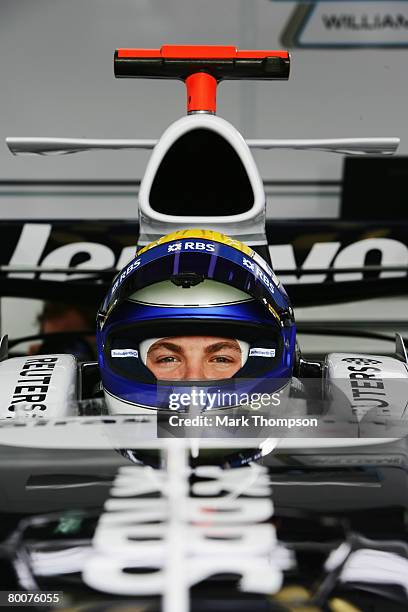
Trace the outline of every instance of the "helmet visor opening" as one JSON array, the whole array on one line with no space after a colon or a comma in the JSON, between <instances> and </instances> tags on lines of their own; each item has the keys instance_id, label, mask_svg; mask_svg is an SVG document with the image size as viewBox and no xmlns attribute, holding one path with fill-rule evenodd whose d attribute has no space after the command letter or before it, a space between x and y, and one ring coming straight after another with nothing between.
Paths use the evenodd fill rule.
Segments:
<instances>
[{"instance_id":1,"label":"helmet visor opening","mask_svg":"<svg viewBox=\"0 0 408 612\"><path fill-rule=\"evenodd\" d=\"M280 362L283 349L283 342L278 330L271 326L269 330L263 325L251 323L217 321L182 319L176 321L153 321L149 324L138 324L119 326L113 329L108 335L104 351L106 360L113 372L130 380L153 384L159 380L193 385L195 381L201 383L206 382L207 378L171 378L171 366L164 377L155 375L142 358L140 350L140 343L144 340L151 338L159 338L170 339L177 344L177 339L189 336L243 341L248 344L247 358L241 364L241 355L234 354L237 367L232 375L221 376L223 369L227 372L229 368L225 365L208 370L217 372L216 376L207 379L220 383L225 380L240 376L257 378L265 376Z\"/></svg>"}]
</instances>

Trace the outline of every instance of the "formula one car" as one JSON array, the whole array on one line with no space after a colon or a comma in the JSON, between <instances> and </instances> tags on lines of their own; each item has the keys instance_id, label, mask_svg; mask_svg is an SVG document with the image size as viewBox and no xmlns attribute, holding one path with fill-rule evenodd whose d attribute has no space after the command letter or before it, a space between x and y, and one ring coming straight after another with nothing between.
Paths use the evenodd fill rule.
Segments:
<instances>
[{"instance_id":1,"label":"formula one car","mask_svg":"<svg viewBox=\"0 0 408 612\"><path fill-rule=\"evenodd\" d=\"M61 139L7 139L13 153L64 153L100 148L153 148L139 195L140 232L136 254L112 280L97 315L98 362L78 362L72 355L52 354L8 358L7 337L1 338L0 475L3 542L0 546L4 590L24 589L8 603L85 609L196 610L405 610L407 605L407 422L408 359L403 337L396 335L394 354L332 353L317 359L306 358L297 344L292 301L274 272L266 245L264 188L249 148L312 148L345 153L393 153L399 139L352 139L309 141L245 141L231 124L215 116L215 88L221 79L287 79L290 57L283 51L240 51L230 47L164 47L159 50L121 49L115 53L115 75L122 78L178 78L186 82L188 115L171 125L158 142ZM178 374L180 347L168 346L178 338L204 338L214 339L203 377ZM164 355L154 364L168 374L157 377L149 363L150 350L158 344ZM106 271L102 270L93 285L93 294L106 293ZM239 351L238 365L232 375L224 374L234 361L229 351Z\"/></svg>"}]
</instances>

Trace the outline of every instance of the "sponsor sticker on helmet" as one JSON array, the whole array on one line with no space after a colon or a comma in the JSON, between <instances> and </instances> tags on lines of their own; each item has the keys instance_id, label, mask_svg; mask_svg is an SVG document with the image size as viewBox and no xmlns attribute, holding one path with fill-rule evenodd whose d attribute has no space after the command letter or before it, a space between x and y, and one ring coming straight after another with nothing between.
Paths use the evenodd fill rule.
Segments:
<instances>
[{"instance_id":1,"label":"sponsor sticker on helmet","mask_svg":"<svg viewBox=\"0 0 408 612\"><path fill-rule=\"evenodd\" d=\"M272 269L267 263L258 253L254 253L253 256L254 261L270 276L278 288L280 286L280 282L278 278Z\"/></svg>"},{"instance_id":2,"label":"sponsor sticker on helmet","mask_svg":"<svg viewBox=\"0 0 408 612\"><path fill-rule=\"evenodd\" d=\"M139 355L138 350L134 349L112 349L111 351L111 355L112 357L125 358L138 358Z\"/></svg>"},{"instance_id":3,"label":"sponsor sticker on helmet","mask_svg":"<svg viewBox=\"0 0 408 612\"><path fill-rule=\"evenodd\" d=\"M243 256L242 265L253 273L256 278L257 278L269 289L271 293L275 292L274 284L273 282L259 265L254 262L254 261L244 257Z\"/></svg>"},{"instance_id":4,"label":"sponsor sticker on helmet","mask_svg":"<svg viewBox=\"0 0 408 612\"><path fill-rule=\"evenodd\" d=\"M211 243L199 242L192 242L188 241L183 243L182 242L178 242L168 245L167 252L170 253L174 252L191 251L215 252L215 245Z\"/></svg>"},{"instance_id":5,"label":"sponsor sticker on helmet","mask_svg":"<svg viewBox=\"0 0 408 612\"><path fill-rule=\"evenodd\" d=\"M275 349L263 348L259 348L255 347L250 349L249 354L250 357L258 357L271 358L275 357L276 351Z\"/></svg>"}]
</instances>

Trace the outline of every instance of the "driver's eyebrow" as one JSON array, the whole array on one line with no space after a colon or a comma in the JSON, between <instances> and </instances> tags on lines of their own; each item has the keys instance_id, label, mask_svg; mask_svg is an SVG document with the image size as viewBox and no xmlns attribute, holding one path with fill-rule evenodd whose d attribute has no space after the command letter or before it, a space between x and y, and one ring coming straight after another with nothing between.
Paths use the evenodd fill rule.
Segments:
<instances>
[{"instance_id":1,"label":"driver's eyebrow","mask_svg":"<svg viewBox=\"0 0 408 612\"><path fill-rule=\"evenodd\" d=\"M217 352L223 349L230 349L234 350L238 352L241 352L239 345L235 342L222 341L222 342L215 343L210 345L205 348L205 352L209 354Z\"/></svg>"},{"instance_id":2,"label":"driver's eyebrow","mask_svg":"<svg viewBox=\"0 0 408 612\"><path fill-rule=\"evenodd\" d=\"M182 352L182 349L180 345L175 344L171 342L170 342L163 341L158 343L151 346L148 352L148 354L156 350L164 348L168 350L173 352L180 353Z\"/></svg>"}]
</instances>

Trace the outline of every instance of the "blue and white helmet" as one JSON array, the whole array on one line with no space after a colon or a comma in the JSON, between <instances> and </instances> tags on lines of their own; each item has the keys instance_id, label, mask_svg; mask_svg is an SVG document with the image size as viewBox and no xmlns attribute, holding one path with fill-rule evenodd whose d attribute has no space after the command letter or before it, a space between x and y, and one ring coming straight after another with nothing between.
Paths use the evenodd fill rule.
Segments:
<instances>
[{"instance_id":1,"label":"blue and white helmet","mask_svg":"<svg viewBox=\"0 0 408 612\"><path fill-rule=\"evenodd\" d=\"M97 337L99 362L103 386L109 410L113 413L128 413L138 409L169 410L169 395L201 387L223 390L222 396L241 397L254 392L273 393L287 384L292 375L294 365L296 332L293 311L287 294L272 270L262 258L245 244L214 231L191 229L169 234L141 249L136 256L117 276L98 313ZM200 381L172 380L159 381L146 366L141 347L146 339L159 338L190 336L217 336L237 339L248 347L246 360L232 378ZM234 407L214 404L211 409Z\"/></svg>"}]
</instances>

